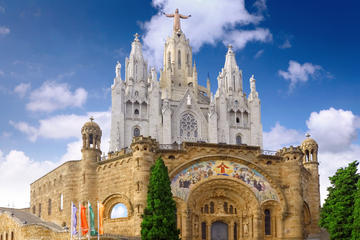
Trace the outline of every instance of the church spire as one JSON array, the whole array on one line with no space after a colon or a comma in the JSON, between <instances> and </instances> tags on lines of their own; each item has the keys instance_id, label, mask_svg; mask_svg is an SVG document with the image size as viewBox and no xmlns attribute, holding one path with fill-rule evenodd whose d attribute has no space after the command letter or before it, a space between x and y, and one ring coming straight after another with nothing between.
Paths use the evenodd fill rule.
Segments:
<instances>
[{"instance_id":1,"label":"church spire","mask_svg":"<svg viewBox=\"0 0 360 240\"><path fill-rule=\"evenodd\" d=\"M139 34L136 33L134 36L135 37L131 45L131 50L129 58L126 58L126 81L128 82L129 80L134 82L145 81L146 81L147 77L147 64L143 57L142 49L142 45L139 39Z\"/></svg>"}]
</instances>

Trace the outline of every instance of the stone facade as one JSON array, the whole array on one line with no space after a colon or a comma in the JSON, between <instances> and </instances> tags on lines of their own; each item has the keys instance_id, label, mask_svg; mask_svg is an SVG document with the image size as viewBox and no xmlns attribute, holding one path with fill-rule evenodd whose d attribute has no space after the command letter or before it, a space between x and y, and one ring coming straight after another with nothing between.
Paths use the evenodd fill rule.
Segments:
<instances>
[{"instance_id":1,"label":"stone facade","mask_svg":"<svg viewBox=\"0 0 360 240\"><path fill-rule=\"evenodd\" d=\"M234 51L229 45L224 67L219 74L216 94L212 97L209 81L206 88L198 85L196 65L192 63L192 52L188 41L180 29L166 40L164 55L164 68L160 72L159 82L154 68L148 73L147 64L143 58L140 41L136 35L129 58L125 60L125 81L120 78L121 65L116 65L116 77L112 86L112 116L110 152L102 158L100 149L102 132L99 126L92 119L82 127L82 160L68 161L31 184L31 204L28 215L39 219L44 223L66 228L70 226L71 202L84 204L88 201L95 207L98 201L104 204L104 231L107 236L133 238L140 238L141 216L146 205L147 191L151 165L161 156L168 168L174 198L177 206L177 223L182 240L237 239L319 239L320 229L318 225L320 206L318 162L318 144L309 137L299 146L280 149L276 152L264 151L262 147L262 127L260 119L260 101L256 90L254 76L250 80L251 91L248 97L243 93L242 73L236 63ZM10 228L18 234L26 234L26 226L15 224L14 220L4 220L10 224L0 225L0 234ZM64 238L53 229L38 230L38 237L25 239L41 239L42 234L46 235L45 239L68 239L69 233ZM123 214L115 215L115 209L121 204ZM0 213L0 219L15 218ZM95 210L95 223L98 215ZM33 228L40 227L38 223Z\"/></svg>"},{"instance_id":2,"label":"stone facade","mask_svg":"<svg viewBox=\"0 0 360 240\"><path fill-rule=\"evenodd\" d=\"M164 48L164 60L159 79L154 68L147 72L147 63L144 59L142 52L142 46L137 34L132 44L130 55L125 62L125 79L121 80L121 66L119 62L116 66L116 75L112 88L112 116L111 129L110 152L114 152L126 147L129 147L134 136L150 136L162 144L180 143L184 141L191 142L200 142L238 144L243 143L262 147L262 126L260 116L260 102L253 75L250 80L251 92L247 98L243 90L243 83L242 72L236 62L235 55L230 45L226 54L224 66L218 76L218 88L214 97L210 90L210 80L207 79L207 87L199 86L196 65L193 61L191 48L189 42L184 33L180 30L167 38Z\"/></svg>"}]
</instances>

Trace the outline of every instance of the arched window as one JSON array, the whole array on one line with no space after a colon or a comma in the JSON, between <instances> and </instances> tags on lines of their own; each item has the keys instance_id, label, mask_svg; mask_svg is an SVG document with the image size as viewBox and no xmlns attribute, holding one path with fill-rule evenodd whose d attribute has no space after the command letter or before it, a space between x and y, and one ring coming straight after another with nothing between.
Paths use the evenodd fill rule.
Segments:
<instances>
[{"instance_id":1,"label":"arched window","mask_svg":"<svg viewBox=\"0 0 360 240\"><path fill-rule=\"evenodd\" d=\"M224 202L224 209L225 213L228 213L228 203L226 202Z\"/></svg>"},{"instance_id":2,"label":"arched window","mask_svg":"<svg viewBox=\"0 0 360 240\"><path fill-rule=\"evenodd\" d=\"M181 67L181 52L182 51L178 50L178 69L182 68Z\"/></svg>"},{"instance_id":3,"label":"arched window","mask_svg":"<svg viewBox=\"0 0 360 240\"><path fill-rule=\"evenodd\" d=\"M214 202L210 202L210 213L214 213Z\"/></svg>"},{"instance_id":4,"label":"arched window","mask_svg":"<svg viewBox=\"0 0 360 240\"><path fill-rule=\"evenodd\" d=\"M137 127L135 127L133 131L134 138L135 137L141 136L140 135L140 129Z\"/></svg>"},{"instance_id":5,"label":"arched window","mask_svg":"<svg viewBox=\"0 0 360 240\"><path fill-rule=\"evenodd\" d=\"M169 50L168 55L168 63L170 67L171 61L171 52Z\"/></svg>"},{"instance_id":6,"label":"arched window","mask_svg":"<svg viewBox=\"0 0 360 240\"><path fill-rule=\"evenodd\" d=\"M139 110L137 109L135 109L134 112L135 115L139 115Z\"/></svg>"},{"instance_id":7,"label":"arched window","mask_svg":"<svg viewBox=\"0 0 360 240\"><path fill-rule=\"evenodd\" d=\"M207 236L206 231L206 222L202 222L201 225L201 238L202 240L206 240L206 234Z\"/></svg>"},{"instance_id":8,"label":"arched window","mask_svg":"<svg viewBox=\"0 0 360 240\"><path fill-rule=\"evenodd\" d=\"M271 235L271 216L270 211L271 210L267 209L264 211L265 217L265 235Z\"/></svg>"},{"instance_id":9,"label":"arched window","mask_svg":"<svg viewBox=\"0 0 360 240\"><path fill-rule=\"evenodd\" d=\"M135 96L136 98L139 94L138 90L137 92L136 90L134 94Z\"/></svg>"},{"instance_id":10,"label":"arched window","mask_svg":"<svg viewBox=\"0 0 360 240\"><path fill-rule=\"evenodd\" d=\"M242 140L240 135L237 135L236 138L236 145L241 145L242 144Z\"/></svg>"},{"instance_id":11,"label":"arched window","mask_svg":"<svg viewBox=\"0 0 360 240\"><path fill-rule=\"evenodd\" d=\"M51 206L52 208L51 203L51 199L48 199L48 215L51 215Z\"/></svg>"},{"instance_id":12,"label":"arched window","mask_svg":"<svg viewBox=\"0 0 360 240\"><path fill-rule=\"evenodd\" d=\"M231 204L229 210L230 214L233 214L233 206Z\"/></svg>"},{"instance_id":13,"label":"arched window","mask_svg":"<svg viewBox=\"0 0 360 240\"><path fill-rule=\"evenodd\" d=\"M111 211L110 217L111 219L120 218L124 218L128 217L128 211L126 206L122 203L116 203L118 204L114 205Z\"/></svg>"},{"instance_id":14,"label":"arched window","mask_svg":"<svg viewBox=\"0 0 360 240\"><path fill-rule=\"evenodd\" d=\"M207 213L209 213L209 209L207 203L204 208L204 212Z\"/></svg>"},{"instance_id":15,"label":"arched window","mask_svg":"<svg viewBox=\"0 0 360 240\"><path fill-rule=\"evenodd\" d=\"M14 237L14 232L11 232L11 240L12 240L16 239Z\"/></svg>"},{"instance_id":16,"label":"arched window","mask_svg":"<svg viewBox=\"0 0 360 240\"><path fill-rule=\"evenodd\" d=\"M236 117L236 123L240 123L240 118L238 117Z\"/></svg>"},{"instance_id":17,"label":"arched window","mask_svg":"<svg viewBox=\"0 0 360 240\"><path fill-rule=\"evenodd\" d=\"M189 65L189 60L190 62L189 58L190 60L189 55L189 53L187 53L186 64Z\"/></svg>"},{"instance_id":18,"label":"arched window","mask_svg":"<svg viewBox=\"0 0 360 240\"><path fill-rule=\"evenodd\" d=\"M0 239L1 240L3 240L3 234L1 232Z\"/></svg>"},{"instance_id":19,"label":"arched window","mask_svg":"<svg viewBox=\"0 0 360 240\"><path fill-rule=\"evenodd\" d=\"M5 238L5 240L8 240L8 233L6 233Z\"/></svg>"},{"instance_id":20,"label":"arched window","mask_svg":"<svg viewBox=\"0 0 360 240\"><path fill-rule=\"evenodd\" d=\"M180 137L184 140L193 140L193 138L197 138L198 136L198 128L197 121L193 115L189 113L186 113L181 117L180 122Z\"/></svg>"},{"instance_id":21,"label":"arched window","mask_svg":"<svg viewBox=\"0 0 360 240\"><path fill-rule=\"evenodd\" d=\"M248 127L248 113L245 111L243 114L243 119L244 127Z\"/></svg>"},{"instance_id":22,"label":"arched window","mask_svg":"<svg viewBox=\"0 0 360 240\"><path fill-rule=\"evenodd\" d=\"M60 194L60 211L63 210L63 194Z\"/></svg>"}]
</instances>

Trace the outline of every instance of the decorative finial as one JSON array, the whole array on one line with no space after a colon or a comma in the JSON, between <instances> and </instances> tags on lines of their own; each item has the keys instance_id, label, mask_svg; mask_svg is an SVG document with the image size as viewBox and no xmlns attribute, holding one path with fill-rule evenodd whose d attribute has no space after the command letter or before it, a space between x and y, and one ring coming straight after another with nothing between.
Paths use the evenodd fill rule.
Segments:
<instances>
[{"instance_id":1,"label":"decorative finial","mask_svg":"<svg viewBox=\"0 0 360 240\"><path fill-rule=\"evenodd\" d=\"M94 119L94 117L93 116L89 116L91 117L89 118L92 123Z\"/></svg>"},{"instance_id":2,"label":"decorative finial","mask_svg":"<svg viewBox=\"0 0 360 240\"><path fill-rule=\"evenodd\" d=\"M254 74L252 74L251 78L254 79Z\"/></svg>"},{"instance_id":3,"label":"decorative finial","mask_svg":"<svg viewBox=\"0 0 360 240\"><path fill-rule=\"evenodd\" d=\"M135 37L134 41L139 41L139 36L141 36L137 33L135 33L134 36Z\"/></svg>"},{"instance_id":4,"label":"decorative finial","mask_svg":"<svg viewBox=\"0 0 360 240\"><path fill-rule=\"evenodd\" d=\"M308 138L310 138L311 135L308 133L307 132L305 136Z\"/></svg>"},{"instance_id":5,"label":"decorative finial","mask_svg":"<svg viewBox=\"0 0 360 240\"><path fill-rule=\"evenodd\" d=\"M229 50L232 50L233 46L231 44L227 44L229 45L227 46Z\"/></svg>"}]
</instances>

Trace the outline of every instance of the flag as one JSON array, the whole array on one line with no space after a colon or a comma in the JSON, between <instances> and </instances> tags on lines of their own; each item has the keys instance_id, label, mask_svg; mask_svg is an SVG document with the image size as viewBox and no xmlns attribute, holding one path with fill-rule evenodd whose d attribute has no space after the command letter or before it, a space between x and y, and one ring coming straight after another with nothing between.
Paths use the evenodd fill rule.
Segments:
<instances>
[{"instance_id":1,"label":"flag","mask_svg":"<svg viewBox=\"0 0 360 240\"><path fill-rule=\"evenodd\" d=\"M86 209L82 204L81 207L81 225L82 235L84 235L88 233L88 225L86 215Z\"/></svg>"},{"instance_id":2,"label":"flag","mask_svg":"<svg viewBox=\"0 0 360 240\"><path fill-rule=\"evenodd\" d=\"M97 233L95 229L94 218L95 217L92 207L90 203L88 203L89 210L90 216L90 232L91 236L93 236L97 235Z\"/></svg>"},{"instance_id":3,"label":"flag","mask_svg":"<svg viewBox=\"0 0 360 240\"><path fill-rule=\"evenodd\" d=\"M98 230L100 235L102 235L104 233L103 226L103 219L104 205L101 203L99 203L98 216L99 214L99 228Z\"/></svg>"},{"instance_id":4,"label":"flag","mask_svg":"<svg viewBox=\"0 0 360 240\"><path fill-rule=\"evenodd\" d=\"M75 204L72 203L72 214L71 219L72 225L71 227L72 235L76 235L77 233L77 228L76 230L77 224L77 209L75 205Z\"/></svg>"}]
</instances>

